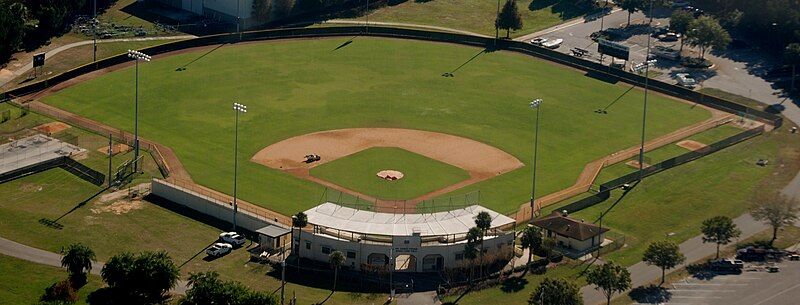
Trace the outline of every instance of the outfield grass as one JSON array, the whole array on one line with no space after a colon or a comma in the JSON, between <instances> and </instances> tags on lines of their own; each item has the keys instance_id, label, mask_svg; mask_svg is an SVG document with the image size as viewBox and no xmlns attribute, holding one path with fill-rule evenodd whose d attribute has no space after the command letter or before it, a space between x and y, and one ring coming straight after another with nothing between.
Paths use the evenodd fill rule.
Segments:
<instances>
[{"instance_id":1,"label":"outfield grass","mask_svg":"<svg viewBox=\"0 0 800 305\"><path fill-rule=\"evenodd\" d=\"M38 304L39 299L47 287L68 277L66 270L59 268L29 262L5 255L0 255L0 296L0 303L7 304ZM87 295L103 286L99 276L90 275L88 279L88 283L77 291L78 297L78 301L74 304L79 305L87 304L86 299Z\"/></svg>"},{"instance_id":2,"label":"outfield grass","mask_svg":"<svg viewBox=\"0 0 800 305\"><path fill-rule=\"evenodd\" d=\"M370 21L405 23L444 27L468 31L491 36L495 35L494 23L497 11L497 2L488 0L473 1L453 0L418 1L410 0L397 5L384 7L374 11L369 15ZM574 0L541 0L529 1L516 1L523 20L523 29L511 33L512 37L521 36L554 26L567 20L583 16L589 13L589 9L576 5ZM501 31L501 36L505 36L505 31ZM500 1L501 8L505 1Z\"/></svg>"},{"instance_id":3,"label":"outfield grass","mask_svg":"<svg viewBox=\"0 0 800 305\"><path fill-rule=\"evenodd\" d=\"M230 105L234 100L249 105L248 112L240 118L239 156L251 156L268 145L290 137L323 130L363 127L409 128L447 133L474 139L499 148L522 160L532 160L533 112L527 107L532 97L544 98L540 135L538 196L571 186L587 162L638 144L642 91L636 90L625 93L629 87L584 76L581 72L530 57L506 52L485 53L479 48L404 40L360 37L336 51L346 40L341 38L287 41L224 46L216 50L206 49L162 58L140 65L140 134L173 148L196 181L222 191L229 191L233 167L232 152L234 120ZM133 70L126 68L65 89L45 98L45 102L126 130L132 130ZM289 215L317 204L323 190L321 186L251 162L239 162L240 197ZM502 212L512 212L529 197L530 167L525 167L457 191L463 193L481 190L484 205ZM707 110L654 94L648 121L647 138L652 138L710 117ZM597 115L594 111L618 99L607 115ZM440 76L459 67L452 78Z\"/></svg>"},{"instance_id":4,"label":"outfield grass","mask_svg":"<svg viewBox=\"0 0 800 305\"><path fill-rule=\"evenodd\" d=\"M310 172L314 176L380 199L399 200L415 198L425 194L459 182L469 178L469 173L462 169L398 148L379 147L368 149L346 157L312 168ZM388 169L401 171L404 175L403 179L392 181L385 180L375 176L379 171Z\"/></svg>"}]
</instances>

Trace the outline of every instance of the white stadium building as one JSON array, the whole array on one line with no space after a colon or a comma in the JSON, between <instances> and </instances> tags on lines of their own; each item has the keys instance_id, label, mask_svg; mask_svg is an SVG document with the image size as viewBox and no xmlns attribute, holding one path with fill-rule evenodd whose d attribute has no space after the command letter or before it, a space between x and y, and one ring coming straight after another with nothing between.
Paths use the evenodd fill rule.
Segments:
<instances>
[{"instance_id":1,"label":"white stadium building","mask_svg":"<svg viewBox=\"0 0 800 305\"><path fill-rule=\"evenodd\" d=\"M475 225L474 218L481 212L488 212L492 218L491 226L484 239L484 255L504 253L512 253L514 237L513 228L515 223L514 219L477 205L472 205L464 208L443 212L416 214L395 214L361 210L327 202L306 211L309 226L301 233L294 227L294 253L298 253L301 257L326 263L331 252L338 250L345 254L346 260L345 265L354 270L393 270L397 272L436 272L451 268L457 268L466 264L463 253L466 242L466 232Z\"/></svg>"}]
</instances>

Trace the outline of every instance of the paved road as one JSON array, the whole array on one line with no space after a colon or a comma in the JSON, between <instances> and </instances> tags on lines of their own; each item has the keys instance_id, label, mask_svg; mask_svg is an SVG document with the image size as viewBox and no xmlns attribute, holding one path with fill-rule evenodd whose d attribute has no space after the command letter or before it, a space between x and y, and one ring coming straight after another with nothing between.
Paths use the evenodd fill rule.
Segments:
<instances>
[{"instance_id":1,"label":"paved road","mask_svg":"<svg viewBox=\"0 0 800 305\"><path fill-rule=\"evenodd\" d=\"M692 263L704 258L715 253L716 249L715 244L703 243L701 236L697 236L680 244L680 250L686 257L686 264ZM642 286L659 279L661 275L661 270L653 266L649 266L642 262L636 264L627 268L631 272L632 287ZM767 226L754 220L748 213L735 219L734 222L742 232L740 239L745 239L767 229ZM605 302L605 298L602 293L597 290L592 286L586 286L580 288L583 295L584 303L588 305L599 304Z\"/></svg>"},{"instance_id":2,"label":"paved road","mask_svg":"<svg viewBox=\"0 0 800 305\"><path fill-rule=\"evenodd\" d=\"M97 43L126 42L144 41L165 40L175 40L196 38L196 36L190 35L181 35L179 36L149 37L139 38L126 38L97 40ZM2 87L14 79L24 74L32 69L32 63L31 61L18 69L8 74L4 74L0 75L0 87ZM91 45L94 40L86 40L68 44L45 52L45 57L50 58L61 52L78 46Z\"/></svg>"},{"instance_id":3,"label":"paved road","mask_svg":"<svg viewBox=\"0 0 800 305\"><path fill-rule=\"evenodd\" d=\"M59 254L43 250L25 245L0 237L0 253L6 255L40 264L61 268L61 255ZM185 294L187 288L187 284L185 281L179 280L176 286L172 291L174 293L181 294ZM92 265L91 274L99 275L104 265L100 262L95 261Z\"/></svg>"},{"instance_id":4,"label":"paved road","mask_svg":"<svg viewBox=\"0 0 800 305\"><path fill-rule=\"evenodd\" d=\"M794 261L785 261L778 264L781 269L779 273L767 273L762 266L756 266L757 271L747 271L737 275L717 275L709 279L701 279L690 277L672 285L669 289L669 299L665 304L746 305L790 305L797 304L800 299L800 282L796 281L800 278L800 262Z\"/></svg>"}]
</instances>

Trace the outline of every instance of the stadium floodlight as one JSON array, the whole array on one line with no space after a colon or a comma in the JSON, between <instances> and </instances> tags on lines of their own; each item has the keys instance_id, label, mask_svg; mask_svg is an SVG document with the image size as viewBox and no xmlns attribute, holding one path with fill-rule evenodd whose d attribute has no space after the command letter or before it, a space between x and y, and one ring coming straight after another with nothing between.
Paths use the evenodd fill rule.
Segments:
<instances>
[{"instance_id":1,"label":"stadium floodlight","mask_svg":"<svg viewBox=\"0 0 800 305\"><path fill-rule=\"evenodd\" d=\"M646 122L648 105L649 85L649 69L651 65L649 63L645 66L645 70L644 77L645 75L644 90L643 111L642 115L641 136L641 141L638 159L639 165L639 181L643 180L644 176L644 166L645 142ZM648 26L649 32L648 30L646 53L649 57L651 50L652 26L652 17ZM649 13L651 17L653 13L653 0L650 0Z\"/></svg>"},{"instance_id":2,"label":"stadium floodlight","mask_svg":"<svg viewBox=\"0 0 800 305\"><path fill-rule=\"evenodd\" d=\"M235 134L234 157L234 170L233 193L233 231L236 231L237 226L237 222L236 217L238 212L237 197L237 185L238 163L238 129L239 117L240 113L247 113L247 106L236 102L233 102L233 109L235 113Z\"/></svg>"},{"instance_id":3,"label":"stadium floodlight","mask_svg":"<svg viewBox=\"0 0 800 305\"><path fill-rule=\"evenodd\" d=\"M139 147L140 149L138 134L138 99L139 77L139 60L150 61L152 57L148 55L139 51L129 49L127 53L128 57L135 60L135 108L134 119L135 123L134 134L134 171L138 171L139 157Z\"/></svg>"},{"instance_id":4,"label":"stadium floodlight","mask_svg":"<svg viewBox=\"0 0 800 305\"><path fill-rule=\"evenodd\" d=\"M530 200L531 212L531 218L533 218L535 210L535 198L536 180L537 158L538 149L539 129L539 123L540 111L543 100L541 99L534 99L529 105L531 108L536 110L535 129L534 148L533 156L532 173L532 184Z\"/></svg>"}]
</instances>

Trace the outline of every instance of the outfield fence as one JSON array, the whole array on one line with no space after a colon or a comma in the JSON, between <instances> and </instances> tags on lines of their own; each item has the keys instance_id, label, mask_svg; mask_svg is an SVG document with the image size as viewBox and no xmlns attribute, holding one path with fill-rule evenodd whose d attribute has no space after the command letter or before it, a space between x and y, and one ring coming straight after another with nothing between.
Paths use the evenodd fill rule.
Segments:
<instances>
[{"instance_id":1,"label":"outfield fence","mask_svg":"<svg viewBox=\"0 0 800 305\"><path fill-rule=\"evenodd\" d=\"M523 42L483 37L464 34L381 26L337 26L336 27L296 28L244 32L240 34L232 33L206 36L148 47L140 50L152 56L189 48L216 45L230 44L239 42L299 38L350 36L362 35L435 41L482 47L489 49L508 50L548 60L585 71L589 76L628 83L642 87L646 80L644 76L618 69L586 59L580 58ZM735 114L743 114L753 117L762 122L778 127L783 123L780 116L716 97L711 96L672 84L648 78L649 87L655 91ZM116 65L131 62L126 54L120 54L81 66L38 82L28 84L3 93L0 100L33 94L78 76Z\"/></svg>"}]
</instances>

